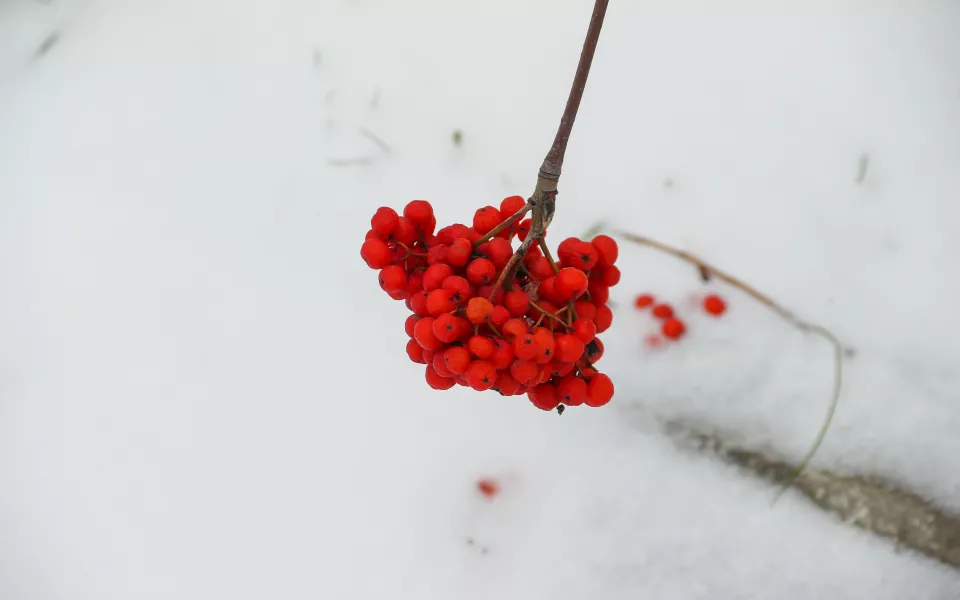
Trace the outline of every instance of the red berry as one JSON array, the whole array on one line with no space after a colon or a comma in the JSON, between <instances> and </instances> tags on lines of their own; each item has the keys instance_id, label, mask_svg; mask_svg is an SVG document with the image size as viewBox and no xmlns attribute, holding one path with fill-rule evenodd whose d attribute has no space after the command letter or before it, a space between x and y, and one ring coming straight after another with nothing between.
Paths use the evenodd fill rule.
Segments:
<instances>
[{"instance_id":1,"label":"red berry","mask_svg":"<svg viewBox=\"0 0 960 600\"><path fill-rule=\"evenodd\" d=\"M563 262L564 266L571 266L576 267L584 271L588 271L594 267L597 263L599 255L593 245L588 242L579 242L570 246L572 253Z\"/></svg>"},{"instance_id":2,"label":"red berry","mask_svg":"<svg viewBox=\"0 0 960 600\"><path fill-rule=\"evenodd\" d=\"M556 358L562 362L573 363L580 359L584 353L585 347L584 343L576 336L568 334L555 335L555 350Z\"/></svg>"},{"instance_id":3,"label":"red berry","mask_svg":"<svg viewBox=\"0 0 960 600\"><path fill-rule=\"evenodd\" d=\"M445 352L445 348L435 353L431 364L439 375L446 378L455 378L456 374L449 370L444 360Z\"/></svg>"},{"instance_id":4,"label":"red berry","mask_svg":"<svg viewBox=\"0 0 960 600\"><path fill-rule=\"evenodd\" d=\"M447 390L453 387L456 383L453 379L445 378L439 375L432 365L427 365L426 370L426 381L431 388L439 390Z\"/></svg>"},{"instance_id":5,"label":"red berry","mask_svg":"<svg viewBox=\"0 0 960 600\"><path fill-rule=\"evenodd\" d=\"M481 297L474 297L469 300L466 311L467 318L472 323L477 324L481 324L486 321L493 311L493 304L485 298Z\"/></svg>"},{"instance_id":6,"label":"red berry","mask_svg":"<svg viewBox=\"0 0 960 600\"><path fill-rule=\"evenodd\" d=\"M644 337L644 345L651 349L656 348L660 348L663 344L663 339L658 335L654 334L650 334Z\"/></svg>"},{"instance_id":7,"label":"red berry","mask_svg":"<svg viewBox=\"0 0 960 600\"><path fill-rule=\"evenodd\" d=\"M481 391L487 390L494 386L497 380L497 370L490 362L482 360L474 360L469 365L465 373L465 377L469 386L476 390Z\"/></svg>"},{"instance_id":8,"label":"red berry","mask_svg":"<svg viewBox=\"0 0 960 600\"><path fill-rule=\"evenodd\" d=\"M679 339L685 332L685 326L683 322L675 318L669 318L664 321L661 330L664 336L671 339Z\"/></svg>"},{"instance_id":9,"label":"red berry","mask_svg":"<svg viewBox=\"0 0 960 600\"><path fill-rule=\"evenodd\" d=\"M501 339L496 339L494 343L496 347L489 360L494 366L498 370L508 369L514 361L514 355L512 345Z\"/></svg>"},{"instance_id":10,"label":"red berry","mask_svg":"<svg viewBox=\"0 0 960 600\"><path fill-rule=\"evenodd\" d=\"M614 392L614 387L610 378L604 374L598 373L589 380L587 387L587 397L584 402L590 407L598 407L607 404L613 396Z\"/></svg>"},{"instance_id":11,"label":"red berry","mask_svg":"<svg viewBox=\"0 0 960 600\"><path fill-rule=\"evenodd\" d=\"M598 279L600 283L608 287L612 287L618 284L621 278L621 272L618 267L611 265L602 267L603 270Z\"/></svg>"},{"instance_id":12,"label":"red berry","mask_svg":"<svg viewBox=\"0 0 960 600\"><path fill-rule=\"evenodd\" d=\"M502 220L499 210L492 206L487 206L477 210L473 219L473 228L481 235L486 234L500 224Z\"/></svg>"},{"instance_id":13,"label":"red berry","mask_svg":"<svg viewBox=\"0 0 960 600\"><path fill-rule=\"evenodd\" d=\"M482 495L488 498L492 498L499 493L499 486L496 481L489 479L482 479L477 481L477 489Z\"/></svg>"},{"instance_id":14,"label":"red berry","mask_svg":"<svg viewBox=\"0 0 960 600\"><path fill-rule=\"evenodd\" d=\"M415 363L426 364L423 355L424 350L422 348L414 339L409 339L406 345L406 351L409 358Z\"/></svg>"},{"instance_id":15,"label":"red berry","mask_svg":"<svg viewBox=\"0 0 960 600\"><path fill-rule=\"evenodd\" d=\"M602 342L598 337L585 345L585 356L587 360L594 364L602 358L604 351L604 347Z\"/></svg>"},{"instance_id":16,"label":"red berry","mask_svg":"<svg viewBox=\"0 0 960 600\"><path fill-rule=\"evenodd\" d=\"M468 340L467 347L470 353L477 358L482 359L489 359L493 354L495 349L495 345L491 339L479 335L475 335Z\"/></svg>"},{"instance_id":17,"label":"red berry","mask_svg":"<svg viewBox=\"0 0 960 600\"><path fill-rule=\"evenodd\" d=\"M406 333L411 339L414 338L414 330L416 323L421 319L416 315L411 315L406 318L405 322L404 327Z\"/></svg>"},{"instance_id":18,"label":"red berry","mask_svg":"<svg viewBox=\"0 0 960 600\"><path fill-rule=\"evenodd\" d=\"M653 296L649 294L642 294L637 296L634 303L636 307L640 309L644 309L652 305L655 300Z\"/></svg>"},{"instance_id":19,"label":"red berry","mask_svg":"<svg viewBox=\"0 0 960 600\"><path fill-rule=\"evenodd\" d=\"M453 269L447 264L437 263L427 268L423 275L423 289L429 293L441 287L445 279L453 275Z\"/></svg>"},{"instance_id":20,"label":"red berry","mask_svg":"<svg viewBox=\"0 0 960 600\"><path fill-rule=\"evenodd\" d=\"M716 295L711 294L704 298L703 305L706 312L717 317L721 315L726 311L726 304L723 299Z\"/></svg>"},{"instance_id":21,"label":"red berry","mask_svg":"<svg viewBox=\"0 0 960 600\"><path fill-rule=\"evenodd\" d=\"M426 260L428 265L444 264L449 262L449 247L441 245L434 245L428 249Z\"/></svg>"},{"instance_id":22,"label":"red berry","mask_svg":"<svg viewBox=\"0 0 960 600\"><path fill-rule=\"evenodd\" d=\"M504 306L509 312L511 316L520 317L526 313L529 307L530 298L528 294L522 291L514 289L508 292L504 296Z\"/></svg>"},{"instance_id":23,"label":"red berry","mask_svg":"<svg viewBox=\"0 0 960 600\"><path fill-rule=\"evenodd\" d=\"M618 257L619 251L617 243L614 239L606 235L601 234L593 238L592 243L598 254L598 264L605 267L612 266L616 261Z\"/></svg>"},{"instance_id":24,"label":"red berry","mask_svg":"<svg viewBox=\"0 0 960 600\"><path fill-rule=\"evenodd\" d=\"M466 265L469 261L473 251L472 244L467 238L462 237L454 240L447 249L446 256L446 261L451 265L458 268Z\"/></svg>"},{"instance_id":25,"label":"red berry","mask_svg":"<svg viewBox=\"0 0 960 600\"><path fill-rule=\"evenodd\" d=\"M432 317L426 317L418 321L414 328L414 338L421 347L426 350L435 351L439 349L444 343L434 334L433 327L436 320Z\"/></svg>"},{"instance_id":26,"label":"red berry","mask_svg":"<svg viewBox=\"0 0 960 600\"><path fill-rule=\"evenodd\" d=\"M505 220L512 216L517 212L525 207L526 201L522 196L511 196L504 199L500 204L499 211L503 220Z\"/></svg>"},{"instance_id":27,"label":"red berry","mask_svg":"<svg viewBox=\"0 0 960 600\"><path fill-rule=\"evenodd\" d=\"M555 387L549 384L542 384L537 386L528 393L528 397L535 406L543 410L548 411L552 410L558 406L560 402L560 398Z\"/></svg>"},{"instance_id":28,"label":"red berry","mask_svg":"<svg viewBox=\"0 0 960 600\"><path fill-rule=\"evenodd\" d=\"M563 240L559 245L557 251L557 255L561 262L568 264L575 262L576 248L582 242L577 238L571 237Z\"/></svg>"},{"instance_id":29,"label":"red berry","mask_svg":"<svg viewBox=\"0 0 960 600\"><path fill-rule=\"evenodd\" d=\"M498 378L495 388L504 396L516 395L522 385L511 375L509 371L501 370L498 373Z\"/></svg>"},{"instance_id":30,"label":"red berry","mask_svg":"<svg viewBox=\"0 0 960 600\"><path fill-rule=\"evenodd\" d=\"M461 375L465 373L471 360L470 352L466 348L459 346L452 346L445 351L443 360L448 370L455 374Z\"/></svg>"},{"instance_id":31,"label":"red berry","mask_svg":"<svg viewBox=\"0 0 960 600\"><path fill-rule=\"evenodd\" d=\"M514 352L518 359L523 360L533 360L539 353L539 347L533 335L528 333L524 333L514 337Z\"/></svg>"},{"instance_id":32,"label":"red berry","mask_svg":"<svg viewBox=\"0 0 960 600\"><path fill-rule=\"evenodd\" d=\"M435 337L443 343L451 343L464 336L469 332L469 325L466 320L448 313L438 315L432 325L432 329Z\"/></svg>"},{"instance_id":33,"label":"red berry","mask_svg":"<svg viewBox=\"0 0 960 600\"><path fill-rule=\"evenodd\" d=\"M574 310L578 319L588 319L593 320L596 315L596 306L590 302L586 301L579 301L574 303Z\"/></svg>"},{"instance_id":34,"label":"red berry","mask_svg":"<svg viewBox=\"0 0 960 600\"><path fill-rule=\"evenodd\" d=\"M502 288L494 289L493 285L482 285L477 287L475 295L488 298L492 302L497 305L502 304L504 293Z\"/></svg>"},{"instance_id":35,"label":"red berry","mask_svg":"<svg viewBox=\"0 0 960 600\"><path fill-rule=\"evenodd\" d=\"M385 207L379 207L371 220L371 226L373 231L381 238L387 238L396 228L399 223L399 216L393 208Z\"/></svg>"},{"instance_id":36,"label":"red berry","mask_svg":"<svg viewBox=\"0 0 960 600\"><path fill-rule=\"evenodd\" d=\"M548 300L548 301L560 304L565 303L564 299L556 289L556 277L551 276L546 279L542 280L538 290L540 297Z\"/></svg>"},{"instance_id":37,"label":"red berry","mask_svg":"<svg viewBox=\"0 0 960 600\"><path fill-rule=\"evenodd\" d=\"M418 316L425 317L429 315L429 312L426 305L426 301L428 296L427 292L421 290L412 294L409 300L409 308Z\"/></svg>"},{"instance_id":38,"label":"red berry","mask_svg":"<svg viewBox=\"0 0 960 600\"><path fill-rule=\"evenodd\" d=\"M516 227L517 235L521 242L524 241L529 234L532 224L531 219L523 219Z\"/></svg>"},{"instance_id":39,"label":"red berry","mask_svg":"<svg viewBox=\"0 0 960 600\"><path fill-rule=\"evenodd\" d=\"M588 344L595 339L597 331L598 330L593 320L581 318L573 323L573 332L584 344Z\"/></svg>"},{"instance_id":40,"label":"red berry","mask_svg":"<svg viewBox=\"0 0 960 600\"><path fill-rule=\"evenodd\" d=\"M397 241L409 246L413 244L417 238L417 231L415 227L415 223L411 222L408 218L401 217L391 237Z\"/></svg>"},{"instance_id":41,"label":"red berry","mask_svg":"<svg viewBox=\"0 0 960 600\"><path fill-rule=\"evenodd\" d=\"M423 290L423 273L415 272L408 276L406 289L409 295L413 295L415 293Z\"/></svg>"},{"instance_id":42,"label":"red berry","mask_svg":"<svg viewBox=\"0 0 960 600\"><path fill-rule=\"evenodd\" d=\"M459 306L468 300L472 297L471 287L468 281L462 277L453 275L444 279L441 287L444 291L448 292L452 301Z\"/></svg>"},{"instance_id":43,"label":"red berry","mask_svg":"<svg viewBox=\"0 0 960 600\"><path fill-rule=\"evenodd\" d=\"M449 292L441 288L429 292L426 303L427 310L431 316L438 316L442 314L451 312L456 309L456 305Z\"/></svg>"},{"instance_id":44,"label":"red berry","mask_svg":"<svg viewBox=\"0 0 960 600\"><path fill-rule=\"evenodd\" d=\"M567 267L560 270L556 277L555 288L557 294L561 302L565 302L574 300L580 296L587 290L588 284L588 279L584 272L575 268Z\"/></svg>"},{"instance_id":45,"label":"red berry","mask_svg":"<svg viewBox=\"0 0 960 600\"><path fill-rule=\"evenodd\" d=\"M591 280L588 287L588 291L590 295L590 300L595 304L603 304L607 302L609 298L609 288L596 280Z\"/></svg>"},{"instance_id":46,"label":"red berry","mask_svg":"<svg viewBox=\"0 0 960 600\"><path fill-rule=\"evenodd\" d=\"M510 374L515 380L522 384L526 384L529 382L539 374L539 369L536 363L530 360L515 360L510 367Z\"/></svg>"},{"instance_id":47,"label":"red berry","mask_svg":"<svg viewBox=\"0 0 960 600\"><path fill-rule=\"evenodd\" d=\"M562 403L569 406L577 406L582 404L586 399L588 392L588 385L586 381L577 377L567 376L562 379L557 385L557 391Z\"/></svg>"},{"instance_id":48,"label":"red berry","mask_svg":"<svg viewBox=\"0 0 960 600\"><path fill-rule=\"evenodd\" d=\"M658 304L653 307L652 311L652 315L658 318L665 319L673 317L674 313L672 306L668 304Z\"/></svg>"},{"instance_id":49,"label":"red berry","mask_svg":"<svg viewBox=\"0 0 960 600\"><path fill-rule=\"evenodd\" d=\"M607 305L597 306L594 322L597 328L597 333L602 333L608 329L612 325L613 319L613 314L611 309Z\"/></svg>"},{"instance_id":50,"label":"red berry","mask_svg":"<svg viewBox=\"0 0 960 600\"><path fill-rule=\"evenodd\" d=\"M511 317L511 315L505 307L501 305L495 305L489 321L499 328L504 325Z\"/></svg>"},{"instance_id":51,"label":"red berry","mask_svg":"<svg viewBox=\"0 0 960 600\"><path fill-rule=\"evenodd\" d=\"M471 261L466 270L467 279L472 283L476 285L484 285L493 283L496 276L496 268L492 261L484 258L479 258Z\"/></svg>"},{"instance_id":52,"label":"red berry","mask_svg":"<svg viewBox=\"0 0 960 600\"><path fill-rule=\"evenodd\" d=\"M502 325L502 335L507 341L512 342L515 337L528 333L527 325L522 319L512 318Z\"/></svg>"},{"instance_id":53,"label":"red berry","mask_svg":"<svg viewBox=\"0 0 960 600\"><path fill-rule=\"evenodd\" d=\"M547 364L553 359L555 352L555 339L551 331L543 327L538 327L533 333L534 340L537 346L538 352L534 359L539 364Z\"/></svg>"},{"instance_id":54,"label":"red berry","mask_svg":"<svg viewBox=\"0 0 960 600\"><path fill-rule=\"evenodd\" d=\"M433 209L430 203L424 200L413 200L404 207L403 216L414 224L428 224L434 217Z\"/></svg>"},{"instance_id":55,"label":"red berry","mask_svg":"<svg viewBox=\"0 0 960 600\"><path fill-rule=\"evenodd\" d=\"M400 265L390 265L381 270L379 276L379 283L381 288L389 293L406 292L407 277L406 273Z\"/></svg>"},{"instance_id":56,"label":"red berry","mask_svg":"<svg viewBox=\"0 0 960 600\"><path fill-rule=\"evenodd\" d=\"M503 269L513 255L513 249L510 242L502 238L496 237L481 245L478 249L484 255L491 260L498 271Z\"/></svg>"},{"instance_id":57,"label":"red berry","mask_svg":"<svg viewBox=\"0 0 960 600\"><path fill-rule=\"evenodd\" d=\"M373 269L381 269L389 265L391 261L391 253L389 248L386 243L376 238L372 238L365 241L361 247L361 256L368 266Z\"/></svg>"},{"instance_id":58,"label":"red berry","mask_svg":"<svg viewBox=\"0 0 960 600\"><path fill-rule=\"evenodd\" d=\"M545 257L541 256L533 259L527 266L528 270L533 277L542 282L543 281L554 276L554 272L548 260Z\"/></svg>"},{"instance_id":59,"label":"red berry","mask_svg":"<svg viewBox=\"0 0 960 600\"><path fill-rule=\"evenodd\" d=\"M575 365L574 363L567 363L554 360L547 367L551 376L555 377L562 378L571 373Z\"/></svg>"}]
</instances>

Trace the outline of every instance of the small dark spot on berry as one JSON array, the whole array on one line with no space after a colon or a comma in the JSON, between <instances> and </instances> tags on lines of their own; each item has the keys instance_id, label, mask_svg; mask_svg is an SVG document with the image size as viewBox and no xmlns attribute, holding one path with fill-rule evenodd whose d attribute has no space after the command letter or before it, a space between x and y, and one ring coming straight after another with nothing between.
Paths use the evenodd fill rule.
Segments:
<instances>
[{"instance_id":1,"label":"small dark spot on berry","mask_svg":"<svg viewBox=\"0 0 960 600\"><path fill-rule=\"evenodd\" d=\"M565 406L563 405L558 405L557 407L557 411L559 415L562 415L565 409Z\"/></svg>"}]
</instances>

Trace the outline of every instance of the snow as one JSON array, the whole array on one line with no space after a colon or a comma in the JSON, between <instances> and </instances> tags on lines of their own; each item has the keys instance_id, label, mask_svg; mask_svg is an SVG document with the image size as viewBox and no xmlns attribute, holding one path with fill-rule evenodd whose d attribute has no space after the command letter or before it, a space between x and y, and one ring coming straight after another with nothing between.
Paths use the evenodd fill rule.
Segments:
<instances>
[{"instance_id":1,"label":"snow","mask_svg":"<svg viewBox=\"0 0 960 600\"><path fill-rule=\"evenodd\" d=\"M428 197L446 222L467 219L475 208L529 190L562 108L591 3L571 0L246 2L0 1L0 573L0 599L209 598L958 598L958 573L838 522L794 493L770 508L774 489L710 458L678 449L656 426L657 419L684 420L797 460L808 447L826 411L831 371L829 346L794 330L738 292L718 284L700 285L692 268L648 249L622 248L623 281L612 297L620 306L602 364L619 388L607 409L543 414L522 400L460 390L432 392L404 356L403 306L387 301L357 254L374 208ZM879 474L960 511L957 279L960 172L960 44L956 3L687 2L613 2L567 157L551 238L578 234L600 219L690 250L758 287L807 319L829 326L857 354L846 360L843 404L814 465L842 472ZM672 301L689 321L685 341L653 352L641 343L655 323L628 305L641 290ZM702 315L692 306L707 289L725 295L731 309L721 320ZM491 502L478 497L472 486L482 476L497 477L503 491ZM363 126L391 145L385 154L358 131ZM41 57L35 50L54 29L60 39ZM364 158L370 165L332 166L329 160ZM864 182L854 181L863 154L870 156Z\"/></svg>"}]
</instances>

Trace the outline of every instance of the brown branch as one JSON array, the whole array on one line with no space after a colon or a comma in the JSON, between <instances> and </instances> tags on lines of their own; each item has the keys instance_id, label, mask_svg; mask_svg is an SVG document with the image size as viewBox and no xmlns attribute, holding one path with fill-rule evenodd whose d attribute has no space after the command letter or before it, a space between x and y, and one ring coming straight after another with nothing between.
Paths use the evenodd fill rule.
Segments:
<instances>
[{"instance_id":1,"label":"brown branch","mask_svg":"<svg viewBox=\"0 0 960 600\"><path fill-rule=\"evenodd\" d=\"M835 335L825 327L804 321L769 297L742 281L709 264L692 254L646 237L614 230L613 234L635 243L650 247L683 260L697 267L701 274L706 273L719 279L747 294L776 313L799 330L817 335L828 341L834 349L834 384L826 418L813 444L795 470L787 477L785 482L774 498L774 502L790 487L804 471L821 445L833 419L840 396L842 381L842 365L843 347Z\"/></svg>"},{"instance_id":2,"label":"brown branch","mask_svg":"<svg viewBox=\"0 0 960 600\"><path fill-rule=\"evenodd\" d=\"M541 250L543 254L546 258L552 270L555 275L559 274L559 269L549 250L548 246L542 237L538 242Z\"/></svg>"},{"instance_id":3,"label":"brown branch","mask_svg":"<svg viewBox=\"0 0 960 600\"><path fill-rule=\"evenodd\" d=\"M581 102L587 79L595 53L609 0L596 0L588 27L575 75L554 141L539 170L535 188L524 209L531 211L531 223L530 230L525 241L515 253L495 284L494 291L502 285L509 289L510 281L517 264L523 257L532 244L542 241L554 215L557 186L568 141Z\"/></svg>"},{"instance_id":4,"label":"brown branch","mask_svg":"<svg viewBox=\"0 0 960 600\"><path fill-rule=\"evenodd\" d=\"M511 226L515 223L532 208L531 204L528 202L526 205L485 234L476 240L472 245L475 248L492 239L505 229Z\"/></svg>"},{"instance_id":5,"label":"brown branch","mask_svg":"<svg viewBox=\"0 0 960 600\"><path fill-rule=\"evenodd\" d=\"M570 90L565 108L553 143L540 169L541 176L556 181L560 176L566 148L580 104L596 49L609 0L596 0L574 79Z\"/></svg>"}]
</instances>

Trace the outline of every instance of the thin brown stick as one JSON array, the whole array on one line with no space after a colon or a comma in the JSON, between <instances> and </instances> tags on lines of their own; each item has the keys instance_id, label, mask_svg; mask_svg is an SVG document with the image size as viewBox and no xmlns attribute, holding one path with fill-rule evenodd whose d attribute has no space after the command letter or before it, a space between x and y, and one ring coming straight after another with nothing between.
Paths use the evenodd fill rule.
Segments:
<instances>
[{"instance_id":1,"label":"thin brown stick","mask_svg":"<svg viewBox=\"0 0 960 600\"><path fill-rule=\"evenodd\" d=\"M531 299L530 303L531 307L540 312L542 317L546 317L555 320L566 328L568 327L566 323L555 315L546 311L541 307L533 301Z\"/></svg>"},{"instance_id":2,"label":"thin brown stick","mask_svg":"<svg viewBox=\"0 0 960 600\"><path fill-rule=\"evenodd\" d=\"M596 0L588 27L577 68L559 126L552 145L540 167L534 191L528 200L527 206L531 212L531 226L526 240L515 253L501 275L496 284L494 290L505 284L509 287L514 268L532 244L543 239L554 215L558 181L560 176L565 152L576 116L579 108L596 49L609 0Z\"/></svg>"},{"instance_id":3,"label":"thin brown stick","mask_svg":"<svg viewBox=\"0 0 960 600\"><path fill-rule=\"evenodd\" d=\"M540 248L543 254L546 258L551 267L551 268L555 275L559 273L559 268L556 263L552 256L548 247L544 239L542 237L538 242Z\"/></svg>"},{"instance_id":4,"label":"thin brown stick","mask_svg":"<svg viewBox=\"0 0 960 600\"><path fill-rule=\"evenodd\" d=\"M532 209L532 205L529 203L488 232L473 242L473 247L475 248L491 239L518 221L525 214Z\"/></svg>"},{"instance_id":5,"label":"thin brown stick","mask_svg":"<svg viewBox=\"0 0 960 600\"><path fill-rule=\"evenodd\" d=\"M560 175L566 149L572 129L582 98L586 83L595 53L608 4L608 0L596 0L575 75L554 141L540 169L541 176L557 180Z\"/></svg>"},{"instance_id":6,"label":"thin brown stick","mask_svg":"<svg viewBox=\"0 0 960 600\"><path fill-rule=\"evenodd\" d=\"M652 248L673 256L696 266L701 274L706 273L719 279L747 294L776 313L799 330L817 335L828 341L834 349L834 384L826 418L813 444L805 456L774 497L774 503L792 485L806 468L819 448L830 426L838 404L842 383L842 365L843 347L837 337L825 327L802 320L769 297L737 278L707 263L693 254L667 245L647 237L621 231L614 230L610 232L628 241Z\"/></svg>"}]
</instances>

